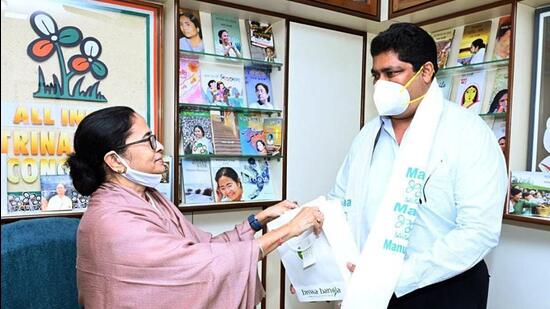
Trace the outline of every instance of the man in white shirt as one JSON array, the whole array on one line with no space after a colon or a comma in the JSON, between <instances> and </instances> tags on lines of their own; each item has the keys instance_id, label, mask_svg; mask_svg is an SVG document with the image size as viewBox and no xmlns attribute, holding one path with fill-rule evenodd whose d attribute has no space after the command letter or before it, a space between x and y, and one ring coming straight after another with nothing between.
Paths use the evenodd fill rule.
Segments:
<instances>
[{"instance_id":1,"label":"man in white shirt","mask_svg":"<svg viewBox=\"0 0 550 309\"><path fill-rule=\"evenodd\" d=\"M356 138L339 172L330 196L341 200L358 246L363 252L356 266L350 264L350 270L355 269L344 303L343 308L458 308L486 308L489 277L483 258L498 242L507 187L507 176L504 157L492 132L481 118L446 100L437 86L437 54L435 42L427 32L412 24L399 22L373 39L371 46L373 65L371 71L375 81L374 100L380 116L368 122ZM416 156L421 169L401 164ZM387 213L395 217L395 221L387 221ZM370 303L376 297L379 301Z\"/></svg>"},{"instance_id":2,"label":"man in white shirt","mask_svg":"<svg viewBox=\"0 0 550 309\"><path fill-rule=\"evenodd\" d=\"M56 192L57 194L53 196L48 200L46 208L44 210L50 211L61 210L71 210L72 208L72 202L70 198L65 195L66 189L63 183L59 183L56 187Z\"/></svg>"}]
</instances>

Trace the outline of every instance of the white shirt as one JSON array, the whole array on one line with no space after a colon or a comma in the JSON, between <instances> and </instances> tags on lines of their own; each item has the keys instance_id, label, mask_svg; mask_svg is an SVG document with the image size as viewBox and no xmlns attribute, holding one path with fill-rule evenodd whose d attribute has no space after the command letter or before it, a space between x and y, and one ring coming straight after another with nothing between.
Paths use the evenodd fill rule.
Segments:
<instances>
[{"instance_id":1,"label":"white shirt","mask_svg":"<svg viewBox=\"0 0 550 309\"><path fill-rule=\"evenodd\" d=\"M419 208L407 251L400 278L394 291L398 297L420 288L455 276L467 270L479 262L491 249L497 245L500 233L502 214L507 187L507 177L504 158L493 133L480 117L470 113L465 109L445 100L440 124L433 143L428 166L428 177L424 188L425 200ZM349 176L354 173L354 161L365 161L371 155L364 149L372 149L366 136L373 136L380 129L379 139L373 152L363 200L356 200L349 202L355 209L355 216L360 216L361 224L352 225L360 232L354 234L359 247L363 245L373 224L391 174L393 163L398 147L390 120L382 118L382 129L378 118L368 123L356 138L348 155L338 174L336 184L329 196L345 200L348 188L357 180Z\"/></svg>"},{"instance_id":2,"label":"white shirt","mask_svg":"<svg viewBox=\"0 0 550 309\"><path fill-rule=\"evenodd\" d=\"M70 198L64 195L65 196L54 195L49 199L46 210L50 211L57 210L71 210L72 208L72 202Z\"/></svg>"},{"instance_id":3,"label":"white shirt","mask_svg":"<svg viewBox=\"0 0 550 309\"><path fill-rule=\"evenodd\" d=\"M471 64L481 63L484 62L485 48L480 48L472 57L470 61L470 65Z\"/></svg>"}]
</instances>

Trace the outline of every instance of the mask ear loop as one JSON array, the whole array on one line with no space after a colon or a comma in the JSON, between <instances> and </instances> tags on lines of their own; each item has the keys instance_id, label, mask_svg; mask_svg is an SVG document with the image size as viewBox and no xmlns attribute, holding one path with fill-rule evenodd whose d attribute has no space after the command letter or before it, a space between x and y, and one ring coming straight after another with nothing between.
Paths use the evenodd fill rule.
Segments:
<instances>
[{"instance_id":1,"label":"mask ear loop","mask_svg":"<svg viewBox=\"0 0 550 309\"><path fill-rule=\"evenodd\" d=\"M124 163L122 159L114 150L107 152L105 156L112 155L114 155L122 166L124 166L121 168L113 169L114 172L119 174L123 174L126 173L127 169L127 167L125 163Z\"/></svg>"},{"instance_id":2,"label":"mask ear loop","mask_svg":"<svg viewBox=\"0 0 550 309\"><path fill-rule=\"evenodd\" d=\"M423 64L420 68L410 80L404 85L403 89L407 89L417 76L423 71L424 66ZM418 97L408 102L410 103L407 104L411 104L423 99L424 98L426 94L423 95Z\"/></svg>"}]
</instances>

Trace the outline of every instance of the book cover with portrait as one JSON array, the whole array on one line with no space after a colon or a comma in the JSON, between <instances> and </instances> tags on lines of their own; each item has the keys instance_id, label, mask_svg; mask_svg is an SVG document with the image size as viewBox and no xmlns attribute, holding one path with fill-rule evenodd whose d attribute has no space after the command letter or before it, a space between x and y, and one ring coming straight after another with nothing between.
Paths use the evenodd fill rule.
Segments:
<instances>
[{"instance_id":1,"label":"book cover with portrait","mask_svg":"<svg viewBox=\"0 0 550 309\"><path fill-rule=\"evenodd\" d=\"M468 73L461 75L457 78L457 88L455 100L459 105L469 110L474 113L479 114L481 110L483 100L485 91L485 85L486 71L480 71L478 72Z\"/></svg>"},{"instance_id":2,"label":"book cover with portrait","mask_svg":"<svg viewBox=\"0 0 550 309\"><path fill-rule=\"evenodd\" d=\"M491 89L492 89L488 98L483 106L482 113L486 113L490 114L497 113L505 113L508 109L508 67L504 67L498 69L492 74L491 79L493 83Z\"/></svg>"},{"instance_id":3,"label":"book cover with portrait","mask_svg":"<svg viewBox=\"0 0 550 309\"><path fill-rule=\"evenodd\" d=\"M453 29L448 29L430 33L436 43L438 67L441 69L446 67L447 62L451 48L455 30Z\"/></svg>"},{"instance_id":4,"label":"book cover with portrait","mask_svg":"<svg viewBox=\"0 0 550 309\"><path fill-rule=\"evenodd\" d=\"M69 211L73 209L73 192L76 192L72 184L72 178L68 175L44 175L40 177L41 191L41 207L43 211Z\"/></svg>"},{"instance_id":5,"label":"book cover with portrait","mask_svg":"<svg viewBox=\"0 0 550 309\"><path fill-rule=\"evenodd\" d=\"M216 202L236 202L250 200L245 192L244 184L241 173L242 172L241 159L211 159L211 175L214 191L214 197Z\"/></svg>"},{"instance_id":6,"label":"book cover with portrait","mask_svg":"<svg viewBox=\"0 0 550 309\"><path fill-rule=\"evenodd\" d=\"M271 200L275 198L273 188L269 161L262 158L251 158L242 158L231 160L212 159L211 164L212 178L217 202L232 202L256 200Z\"/></svg>"},{"instance_id":7,"label":"book cover with portrait","mask_svg":"<svg viewBox=\"0 0 550 309\"><path fill-rule=\"evenodd\" d=\"M268 154L271 155L275 155L281 153L282 149L282 138L283 122L283 118L279 117L268 117L264 119L264 133L266 141Z\"/></svg>"},{"instance_id":8,"label":"book cover with portrait","mask_svg":"<svg viewBox=\"0 0 550 309\"><path fill-rule=\"evenodd\" d=\"M273 91L271 82L270 73L267 69L253 66L245 66L244 70L246 93L249 108L262 109L274 109Z\"/></svg>"},{"instance_id":9,"label":"book cover with portrait","mask_svg":"<svg viewBox=\"0 0 550 309\"><path fill-rule=\"evenodd\" d=\"M499 17L499 21L495 39L495 45L492 60L508 59L510 52L510 44L512 32L512 27L511 16L510 15L506 16Z\"/></svg>"},{"instance_id":10,"label":"book cover with portrait","mask_svg":"<svg viewBox=\"0 0 550 309\"><path fill-rule=\"evenodd\" d=\"M200 63L196 58L188 57L180 55L179 64L179 103L183 103L202 104L206 103L203 93L201 85L201 80Z\"/></svg>"},{"instance_id":11,"label":"book cover with portrait","mask_svg":"<svg viewBox=\"0 0 550 309\"><path fill-rule=\"evenodd\" d=\"M241 40L239 23L239 19L233 16L213 13L211 14L212 24L212 33L215 49L215 54L230 57L241 57Z\"/></svg>"},{"instance_id":12,"label":"book cover with portrait","mask_svg":"<svg viewBox=\"0 0 550 309\"><path fill-rule=\"evenodd\" d=\"M178 27L179 49L181 50L197 52L204 52L203 34L201 24L199 11L182 8L180 8L178 16Z\"/></svg>"},{"instance_id":13,"label":"book cover with portrait","mask_svg":"<svg viewBox=\"0 0 550 309\"><path fill-rule=\"evenodd\" d=\"M239 133L239 129L235 113L228 111L210 111L214 149L214 154L231 155L241 155L241 149Z\"/></svg>"},{"instance_id":14,"label":"book cover with portrait","mask_svg":"<svg viewBox=\"0 0 550 309\"><path fill-rule=\"evenodd\" d=\"M179 114L180 126L181 130L179 150L180 155L186 154L205 155L214 154L214 149L212 141L213 133L212 131L211 116L209 111L193 110L182 110Z\"/></svg>"},{"instance_id":15,"label":"book cover with portrait","mask_svg":"<svg viewBox=\"0 0 550 309\"><path fill-rule=\"evenodd\" d=\"M201 81L203 92L207 102L212 105L236 107L247 107L246 104L245 95L243 91L244 87L244 73L242 65L223 64L219 63L201 62Z\"/></svg>"},{"instance_id":16,"label":"book cover with portrait","mask_svg":"<svg viewBox=\"0 0 550 309\"><path fill-rule=\"evenodd\" d=\"M208 160L192 160L184 159L181 166L183 182L182 192L183 190L184 203L189 204L206 204L214 202L214 194L212 184L210 161Z\"/></svg>"},{"instance_id":17,"label":"book cover with portrait","mask_svg":"<svg viewBox=\"0 0 550 309\"><path fill-rule=\"evenodd\" d=\"M263 61L272 62L276 61L276 56L273 32L271 24L248 19L245 24L246 28L247 36L251 55L251 59L256 60Z\"/></svg>"},{"instance_id":18,"label":"book cover with portrait","mask_svg":"<svg viewBox=\"0 0 550 309\"><path fill-rule=\"evenodd\" d=\"M492 21L490 20L483 22L467 25L464 28L462 39L461 39L459 52L457 60L457 64L465 65L479 63L483 62L485 59L485 52L489 39Z\"/></svg>"},{"instance_id":19,"label":"book cover with portrait","mask_svg":"<svg viewBox=\"0 0 550 309\"><path fill-rule=\"evenodd\" d=\"M263 122L262 115L258 113L238 113L238 122L240 134L241 153L244 155L268 155L266 142L263 130Z\"/></svg>"}]
</instances>

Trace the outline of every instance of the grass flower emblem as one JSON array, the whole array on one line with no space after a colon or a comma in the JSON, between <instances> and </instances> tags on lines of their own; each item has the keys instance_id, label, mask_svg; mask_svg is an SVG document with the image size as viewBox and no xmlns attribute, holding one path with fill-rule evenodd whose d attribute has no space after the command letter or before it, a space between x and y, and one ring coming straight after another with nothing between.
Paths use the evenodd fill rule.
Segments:
<instances>
[{"instance_id":1,"label":"grass flower emblem","mask_svg":"<svg viewBox=\"0 0 550 309\"><path fill-rule=\"evenodd\" d=\"M81 54L72 56L69 61L69 66L70 70L77 72L77 74L84 74L91 71L93 77L99 80L103 79L107 76L108 70L105 64L97 59L101 53L101 45L99 41L94 38L87 38L82 41L80 46Z\"/></svg>"},{"instance_id":2,"label":"grass flower emblem","mask_svg":"<svg viewBox=\"0 0 550 309\"><path fill-rule=\"evenodd\" d=\"M70 26L59 29L53 18L48 14L38 10L31 15L31 26L34 31L39 37L29 44L27 50L27 54L34 60L40 62L44 61L51 57L59 46L68 47L73 47L78 45L82 38L82 33L78 28Z\"/></svg>"},{"instance_id":3,"label":"grass flower emblem","mask_svg":"<svg viewBox=\"0 0 550 309\"><path fill-rule=\"evenodd\" d=\"M41 66L38 66L38 90L32 94L34 98L42 98L67 99L74 100L100 102L108 102L99 90L99 80L106 79L108 72L107 66L98 59L102 51L101 43L96 38L90 37L84 38L80 29L73 26L67 26L59 29L57 24L53 17L44 11L35 11L30 18L30 25L38 37L27 46L27 55L36 62L44 62L56 53L59 66L59 76L52 74L53 82L47 84ZM97 81L84 90L81 89L85 76L80 77L73 86L71 90L69 86L70 80L76 75L83 75L90 72ZM80 53L71 57L66 64L62 47L74 47L80 45Z\"/></svg>"}]
</instances>

